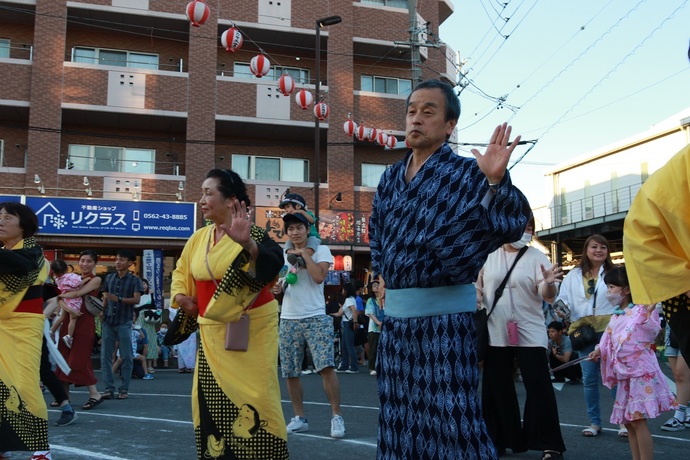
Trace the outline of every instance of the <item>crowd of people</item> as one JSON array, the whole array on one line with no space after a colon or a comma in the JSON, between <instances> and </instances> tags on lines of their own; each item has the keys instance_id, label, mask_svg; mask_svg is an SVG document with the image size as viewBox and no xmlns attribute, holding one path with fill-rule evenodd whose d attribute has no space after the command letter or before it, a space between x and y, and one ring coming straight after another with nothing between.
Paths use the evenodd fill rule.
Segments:
<instances>
[{"instance_id":1,"label":"crowd of people","mask_svg":"<svg viewBox=\"0 0 690 460\"><path fill-rule=\"evenodd\" d=\"M314 231L318 221L299 194L285 195L283 223L289 242L283 249L253 222L245 183L233 170L211 169L201 186L200 211L210 224L199 229L187 241L171 278L171 321L158 325L148 284L130 271L136 254L123 248L116 253L115 270L103 279L94 274L98 255L89 249L80 254L81 278L69 277L62 263L53 264L58 292L44 288L51 269L34 237L39 225L33 211L20 203L0 203L0 320L0 347L18 347L23 353L5 354L0 362L0 390L7 396L0 419L0 459L5 451L33 451L33 460L50 460L46 407L38 379L46 383L62 413L57 425L69 425L77 419L69 397L70 385L87 386L90 396L81 409L90 411L109 399L128 399L131 376L141 367L143 380L152 380L159 354L166 364L174 345L181 373L193 373L192 415L198 458L288 459L287 436L309 430L301 380L307 347L331 408L330 437L345 437L338 373L357 373L368 357L369 374L376 377L380 403L377 454L378 460L478 458L495 459L507 452L541 451L542 460L562 460L565 449L552 381L582 382L589 425L581 432L586 438L598 437L602 431L600 381L611 390L611 422L620 425L619 434L628 438L633 460L653 458L653 444L647 421L670 409L676 412L661 429L678 432L688 424L689 371L687 365L687 270L666 290L648 284L638 259L626 257L630 270L612 265L609 242L599 234L586 239L580 263L566 274L529 244L535 229L528 201L512 183L506 166L521 136L511 140L511 126L497 126L483 154L473 149L474 159L457 156L447 143L461 113L458 99L450 85L432 79L417 86L407 99L406 132L410 150L403 159L385 171L374 197L369 232L374 277L367 302L361 296L363 285L344 285L342 303L326 308L323 285L333 256ZM638 222L645 212L636 207L630 218L638 223L626 240L634 252L668 257L679 263L678 245L639 244L661 238L650 225ZM666 348L678 386L677 400L666 383L652 346L662 327L656 303L661 301L670 327ZM488 348L481 364L477 359L475 317L478 308L487 310ZM97 325L100 329L102 392L97 391L91 356ZM677 208L657 198L670 229L686 231ZM287 421L282 409L276 362L286 383L293 414ZM54 327L58 343L44 339L45 317L62 312ZM526 391L524 412L520 413L513 370L516 366ZM98 319L84 308L92 296L104 301ZM336 367L334 318L340 318L340 367ZM54 374L47 358L51 353L58 362ZM554 314L544 315L544 305L554 305ZM653 200L655 189L643 191Z\"/></svg>"}]
</instances>

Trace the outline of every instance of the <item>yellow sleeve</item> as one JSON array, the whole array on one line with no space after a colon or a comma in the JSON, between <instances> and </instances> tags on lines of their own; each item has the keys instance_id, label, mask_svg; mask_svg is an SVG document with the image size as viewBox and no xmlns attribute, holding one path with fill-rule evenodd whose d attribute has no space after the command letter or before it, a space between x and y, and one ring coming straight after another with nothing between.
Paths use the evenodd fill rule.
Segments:
<instances>
[{"instance_id":1,"label":"yellow sleeve","mask_svg":"<svg viewBox=\"0 0 690 460\"><path fill-rule=\"evenodd\" d=\"M640 304L651 304L667 300L690 290L690 214L687 207L690 197L690 145L684 148L649 178L637 194L625 220L623 242L626 267L634 302Z\"/></svg>"},{"instance_id":2,"label":"yellow sleeve","mask_svg":"<svg viewBox=\"0 0 690 460\"><path fill-rule=\"evenodd\" d=\"M198 251L204 249L199 247L200 242L204 240L204 236L208 232L209 228L203 228L196 231L184 246L182 253L176 264L176 268L173 272L171 287L171 295L170 304L171 308L179 308L174 299L177 294L181 294L187 296L196 297L196 286L193 275L192 268L193 261Z\"/></svg>"}]
</instances>

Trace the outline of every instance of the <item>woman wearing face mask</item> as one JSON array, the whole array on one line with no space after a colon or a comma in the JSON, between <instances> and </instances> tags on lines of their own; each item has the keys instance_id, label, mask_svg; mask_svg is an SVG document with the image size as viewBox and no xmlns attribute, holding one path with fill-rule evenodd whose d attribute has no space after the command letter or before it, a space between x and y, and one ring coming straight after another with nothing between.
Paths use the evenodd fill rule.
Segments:
<instances>
[{"instance_id":1,"label":"woman wearing face mask","mask_svg":"<svg viewBox=\"0 0 690 460\"><path fill-rule=\"evenodd\" d=\"M557 294L557 283L562 277L561 267L552 265L539 250L526 246L531 240L534 230L534 218L528 222L521 240L513 243L505 244L490 255L480 273L476 284L482 307L487 309L488 319L489 345L483 367L482 392L482 408L488 431L500 454L511 448L513 453L535 450L542 451L542 459L561 459L565 448L561 433L556 400L551 381L546 353L547 343L541 300L551 303ZM514 359L518 362L526 392L524 415L522 421L512 374ZM508 278L503 292L494 306L495 292L515 262L515 267Z\"/></svg>"},{"instance_id":2,"label":"woman wearing face mask","mask_svg":"<svg viewBox=\"0 0 690 460\"><path fill-rule=\"evenodd\" d=\"M559 292L557 300L562 300L570 309L572 322L568 331L571 337L574 331L584 326L591 326L596 333L596 340L576 352L581 356L585 356L592 352L606 328L614 308L607 299L607 288L603 277L614 268L610 257L608 241L602 235L594 234L587 238L584 244L582 257L579 265L571 270L564 279ZM598 363L591 361L583 361L581 365L583 377L584 394L590 426L582 430L582 435L586 437L596 437L602 432L599 388L601 375ZM621 424L618 437L627 437L627 429ZM612 391L612 396L615 400L615 387Z\"/></svg>"}]
</instances>

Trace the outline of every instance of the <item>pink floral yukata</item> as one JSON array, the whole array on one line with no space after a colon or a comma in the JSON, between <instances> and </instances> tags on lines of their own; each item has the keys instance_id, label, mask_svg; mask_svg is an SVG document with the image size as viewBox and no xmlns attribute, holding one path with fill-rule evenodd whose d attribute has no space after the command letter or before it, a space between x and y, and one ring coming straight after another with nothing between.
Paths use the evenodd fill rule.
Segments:
<instances>
[{"instance_id":1,"label":"pink floral yukata","mask_svg":"<svg viewBox=\"0 0 690 460\"><path fill-rule=\"evenodd\" d=\"M611 388L618 386L610 421L615 424L626 423L633 420L654 418L678 406L659 366L656 356L651 346L660 330L660 319L657 311L648 312L644 305L631 305L621 314L614 314L600 341L602 379L605 386Z\"/></svg>"}]
</instances>

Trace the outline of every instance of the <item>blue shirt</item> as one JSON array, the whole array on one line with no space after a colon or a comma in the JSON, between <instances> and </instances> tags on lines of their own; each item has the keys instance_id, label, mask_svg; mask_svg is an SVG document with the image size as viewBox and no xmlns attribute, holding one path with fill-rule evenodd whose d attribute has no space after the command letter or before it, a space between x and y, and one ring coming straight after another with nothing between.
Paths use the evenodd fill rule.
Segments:
<instances>
[{"instance_id":1,"label":"blue shirt","mask_svg":"<svg viewBox=\"0 0 690 460\"><path fill-rule=\"evenodd\" d=\"M457 156L445 142L424 164L408 185L405 180L406 163L412 152L384 172L374 198L369 230L373 273L381 273L387 287L394 289L447 286L474 282L488 255L505 243L520 240L531 213L528 201L512 183L507 170L494 196L486 194L490 189L486 178L479 168L475 159Z\"/></svg>"}]
</instances>

